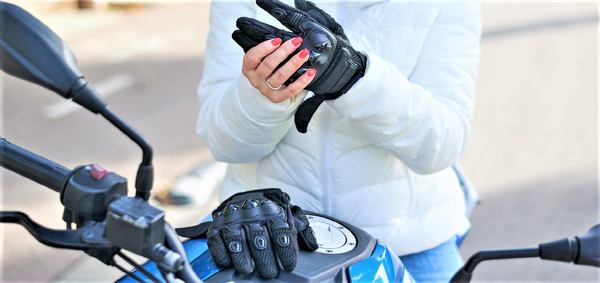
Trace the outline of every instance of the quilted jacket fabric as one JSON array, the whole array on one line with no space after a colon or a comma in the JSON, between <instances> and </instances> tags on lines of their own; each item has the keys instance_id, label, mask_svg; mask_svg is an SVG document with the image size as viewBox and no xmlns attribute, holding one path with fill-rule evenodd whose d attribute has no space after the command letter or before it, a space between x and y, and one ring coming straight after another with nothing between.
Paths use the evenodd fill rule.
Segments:
<instances>
[{"instance_id":1,"label":"quilted jacket fabric","mask_svg":"<svg viewBox=\"0 0 600 283\"><path fill-rule=\"evenodd\" d=\"M200 104L197 131L217 160L229 163L226 178L220 193L222 199L242 190L258 188L277 187L289 193L293 202L308 210L327 214L361 227L388 245L400 256L431 248L468 229L469 223L465 215L465 205L457 177L450 167L459 158L467 143L472 118L479 59L480 15L478 2L374 1L316 1L317 5L332 15L344 28L352 46L368 55L366 74L348 92L338 99L323 104L313 118L306 134L298 133L293 124L293 114L301 101L312 94L305 91L296 100L274 104L260 94L241 73L243 51L230 37L239 16L253 17L278 27L284 27L251 1L212 1L204 73L198 89Z\"/></svg>"}]
</instances>

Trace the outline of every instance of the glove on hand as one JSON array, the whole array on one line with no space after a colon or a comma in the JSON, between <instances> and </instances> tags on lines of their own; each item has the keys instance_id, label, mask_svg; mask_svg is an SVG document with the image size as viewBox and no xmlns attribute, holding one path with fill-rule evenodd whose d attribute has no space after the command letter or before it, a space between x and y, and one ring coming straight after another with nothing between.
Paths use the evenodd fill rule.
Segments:
<instances>
[{"instance_id":1,"label":"glove on hand","mask_svg":"<svg viewBox=\"0 0 600 283\"><path fill-rule=\"evenodd\" d=\"M268 279L276 277L279 271L278 259L285 271L292 271L296 266L299 247L309 251L315 251L318 246L312 229L305 215L299 207L291 205L289 195L278 189L262 189L235 194L227 199L212 213L213 221L208 228L207 235L209 249L216 264L221 267L228 267L232 265L239 272L244 274L251 273L255 267L263 278Z\"/></svg>"},{"instance_id":2,"label":"glove on hand","mask_svg":"<svg viewBox=\"0 0 600 283\"><path fill-rule=\"evenodd\" d=\"M256 3L293 32L279 29L251 18L242 17L238 19L236 24L239 29L232 34L233 39L247 52L251 48L266 40L278 37L285 41L298 35L302 37L303 41L299 49L307 48L310 52L309 60L284 84L288 85L310 68L315 68L317 72L315 77L306 88L316 94L302 103L295 114L295 124L299 132L305 133L311 118L323 101L335 99L349 90L354 83L364 75L366 64L366 56L356 51L349 42L341 26L328 14L309 1L303 0L295 0L296 9L276 0L257 0Z\"/></svg>"}]
</instances>

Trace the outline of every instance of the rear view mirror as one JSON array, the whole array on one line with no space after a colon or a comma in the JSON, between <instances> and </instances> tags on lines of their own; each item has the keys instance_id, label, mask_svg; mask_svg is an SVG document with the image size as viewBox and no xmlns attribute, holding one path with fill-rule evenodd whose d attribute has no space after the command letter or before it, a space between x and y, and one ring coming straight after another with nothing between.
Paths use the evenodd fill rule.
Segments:
<instances>
[{"instance_id":1,"label":"rear view mirror","mask_svg":"<svg viewBox=\"0 0 600 283\"><path fill-rule=\"evenodd\" d=\"M585 234L581 236L576 237L579 244L580 251L579 252L579 256L576 261L576 264L587 265L593 266L600 267L600 224L598 224L593 227Z\"/></svg>"},{"instance_id":2,"label":"rear view mirror","mask_svg":"<svg viewBox=\"0 0 600 283\"><path fill-rule=\"evenodd\" d=\"M45 25L29 13L16 5L0 2L0 68L6 73L42 86L51 90L66 98L70 98L70 91L82 76L76 65L76 61L71 51L58 36Z\"/></svg>"}]
</instances>

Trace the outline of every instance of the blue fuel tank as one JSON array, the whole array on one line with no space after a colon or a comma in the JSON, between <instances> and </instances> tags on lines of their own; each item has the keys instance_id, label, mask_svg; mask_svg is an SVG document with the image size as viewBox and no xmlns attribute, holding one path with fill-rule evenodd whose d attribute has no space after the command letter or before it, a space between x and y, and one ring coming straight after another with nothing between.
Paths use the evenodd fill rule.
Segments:
<instances>
[{"instance_id":1,"label":"blue fuel tank","mask_svg":"<svg viewBox=\"0 0 600 283\"><path fill-rule=\"evenodd\" d=\"M239 274L231 268L222 269L216 266L208 250L206 239L192 239L183 243L185 249L191 264L192 268L199 278L206 282L366 282L395 282L410 283L415 282L399 259L385 244L380 242L364 231L354 226L331 217L307 211L307 216L316 235L320 248L314 252L300 251L297 265L293 272L282 272L274 279L266 281L261 279L257 272L247 275ZM154 263L149 261L142 265L157 278L162 278L158 269ZM124 276L116 282L121 283L134 283L138 281L129 276ZM144 274L138 271L134 271L135 275L145 280L150 281Z\"/></svg>"}]
</instances>

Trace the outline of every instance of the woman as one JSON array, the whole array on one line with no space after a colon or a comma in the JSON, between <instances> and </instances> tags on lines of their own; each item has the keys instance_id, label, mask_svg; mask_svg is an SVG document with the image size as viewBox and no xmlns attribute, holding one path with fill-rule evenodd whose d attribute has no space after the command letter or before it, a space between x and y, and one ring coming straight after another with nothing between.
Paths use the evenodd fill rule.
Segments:
<instances>
[{"instance_id":1,"label":"woman","mask_svg":"<svg viewBox=\"0 0 600 283\"><path fill-rule=\"evenodd\" d=\"M312 94L304 89L316 75L316 69L309 69L292 84L282 85L288 77L309 58L298 48L300 39L264 41L245 53L230 39L238 18L244 16L281 28L281 24L264 10L249 2L215 2L211 6L210 31L207 44L204 74L198 90L201 105L196 129L217 160L230 163L221 193L221 199L249 188L278 187L287 192L293 202L304 209L324 213L362 228L394 250L417 281L447 281L462 264L455 237L464 233L469 226L459 182L451 167L463 152L468 139L473 110L479 55L480 19L478 3L427 3L399 1L335 2L316 3L319 7L331 15L343 29L351 46L366 58L365 73L336 99L327 100L319 106L303 134L294 127L294 112Z\"/></svg>"}]
</instances>

